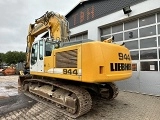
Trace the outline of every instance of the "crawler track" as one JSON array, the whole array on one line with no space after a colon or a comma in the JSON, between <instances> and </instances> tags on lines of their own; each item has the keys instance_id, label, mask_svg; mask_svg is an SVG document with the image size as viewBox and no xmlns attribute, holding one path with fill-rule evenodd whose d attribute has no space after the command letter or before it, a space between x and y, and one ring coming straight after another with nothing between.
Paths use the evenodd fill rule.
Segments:
<instances>
[{"instance_id":1,"label":"crawler track","mask_svg":"<svg viewBox=\"0 0 160 120\"><path fill-rule=\"evenodd\" d=\"M46 97L38 96L40 95L35 95L32 93L26 92L25 94L30 97L36 100L38 100L38 101L50 106L54 106L53 108L54 108L60 112L70 117L75 118L76 118L86 113L90 110L92 106L92 102L91 97L87 90L84 89L80 87L72 85L65 84L59 81L53 81L38 79L28 79L24 81L25 83L28 82L26 83L33 82L38 82L42 83L47 84L58 87L59 88L61 88L71 92L75 94L78 100L79 105L78 109L75 114L68 113L65 109L63 109L56 107L55 108L55 103L54 103L49 99L47 99Z\"/></svg>"}]
</instances>

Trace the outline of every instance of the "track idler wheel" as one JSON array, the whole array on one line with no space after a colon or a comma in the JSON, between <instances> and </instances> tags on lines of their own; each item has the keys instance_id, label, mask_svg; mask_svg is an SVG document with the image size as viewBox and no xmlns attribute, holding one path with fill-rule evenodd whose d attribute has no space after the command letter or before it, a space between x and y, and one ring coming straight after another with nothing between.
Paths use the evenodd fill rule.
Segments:
<instances>
[{"instance_id":1,"label":"track idler wheel","mask_svg":"<svg viewBox=\"0 0 160 120\"><path fill-rule=\"evenodd\" d=\"M118 92L119 94L118 87L115 85L117 84L112 83L108 83L106 84L101 86L100 89L100 93L101 97L106 99L109 100L113 100L116 96L117 98Z\"/></svg>"},{"instance_id":2,"label":"track idler wheel","mask_svg":"<svg viewBox=\"0 0 160 120\"><path fill-rule=\"evenodd\" d=\"M29 84L25 84L23 88L23 89L25 92L29 91Z\"/></svg>"}]
</instances>

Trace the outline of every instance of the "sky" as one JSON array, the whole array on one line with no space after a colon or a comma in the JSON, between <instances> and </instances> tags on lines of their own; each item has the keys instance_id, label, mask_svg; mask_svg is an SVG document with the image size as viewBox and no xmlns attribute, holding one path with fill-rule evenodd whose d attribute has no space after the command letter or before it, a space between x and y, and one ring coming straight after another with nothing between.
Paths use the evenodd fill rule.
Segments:
<instances>
[{"instance_id":1,"label":"sky","mask_svg":"<svg viewBox=\"0 0 160 120\"><path fill-rule=\"evenodd\" d=\"M21 51L25 52L26 48L26 41L28 30L29 25L30 23L34 23L35 19L39 18L40 17L45 13L48 11L52 11L58 13L62 15L65 15L74 7L81 1L79 0L0 0L0 53L5 53L9 51Z\"/></svg>"}]
</instances>

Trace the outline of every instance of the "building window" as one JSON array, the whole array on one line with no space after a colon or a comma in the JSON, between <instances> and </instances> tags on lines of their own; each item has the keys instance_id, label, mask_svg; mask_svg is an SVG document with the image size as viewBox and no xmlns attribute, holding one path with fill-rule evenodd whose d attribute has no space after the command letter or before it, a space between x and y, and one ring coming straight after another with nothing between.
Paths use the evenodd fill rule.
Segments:
<instances>
[{"instance_id":1,"label":"building window","mask_svg":"<svg viewBox=\"0 0 160 120\"><path fill-rule=\"evenodd\" d=\"M101 37L101 41L103 41L111 37L111 35L107 36L103 36Z\"/></svg>"},{"instance_id":2,"label":"building window","mask_svg":"<svg viewBox=\"0 0 160 120\"><path fill-rule=\"evenodd\" d=\"M138 26L138 21L136 20L133 21L124 23L124 30L132 29L133 28L137 28Z\"/></svg>"},{"instance_id":3,"label":"building window","mask_svg":"<svg viewBox=\"0 0 160 120\"><path fill-rule=\"evenodd\" d=\"M75 37L70 37L70 41L75 41L76 40Z\"/></svg>"},{"instance_id":4,"label":"building window","mask_svg":"<svg viewBox=\"0 0 160 120\"><path fill-rule=\"evenodd\" d=\"M156 61L144 61L146 62L142 62L140 63L141 69L141 71L158 71L158 62Z\"/></svg>"},{"instance_id":5,"label":"building window","mask_svg":"<svg viewBox=\"0 0 160 120\"><path fill-rule=\"evenodd\" d=\"M128 31L124 33L125 39L126 40L138 38L138 30L131 30L133 31Z\"/></svg>"},{"instance_id":6,"label":"building window","mask_svg":"<svg viewBox=\"0 0 160 120\"><path fill-rule=\"evenodd\" d=\"M140 48L146 48L153 47L157 47L157 38L155 37L151 38L143 39L140 40Z\"/></svg>"},{"instance_id":7,"label":"building window","mask_svg":"<svg viewBox=\"0 0 160 120\"><path fill-rule=\"evenodd\" d=\"M76 40L82 40L82 35L78 35L77 37L76 35Z\"/></svg>"},{"instance_id":8,"label":"building window","mask_svg":"<svg viewBox=\"0 0 160 120\"><path fill-rule=\"evenodd\" d=\"M70 41L83 40L89 39L88 38L88 34L86 33L81 33L83 34L75 35L74 35L70 37Z\"/></svg>"},{"instance_id":9,"label":"building window","mask_svg":"<svg viewBox=\"0 0 160 120\"><path fill-rule=\"evenodd\" d=\"M158 13L157 16L157 22L160 22L160 13Z\"/></svg>"},{"instance_id":10,"label":"building window","mask_svg":"<svg viewBox=\"0 0 160 120\"><path fill-rule=\"evenodd\" d=\"M150 26L152 27L141 28L140 31L140 37L144 37L149 36L156 35L156 26Z\"/></svg>"},{"instance_id":11,"label":"building window","mask_svg":"<svg viewBox=\"0 0 160 120\"><path fill-rule=\"evenodd\" d=\"M158 26L158 34L160 34L160 23Z\"/></svg>"},{"instance_id":12,"label":"building window","mask_svg":"<svg viewBox=\"0 0 160 120\"><path fill-rule=\"evenodd\" d=\"M157 49L154 49L150 50L141 50L140 53L140 58L141 60L146 59L157 59Z\"/></svg>"},{"instance_id":13,"label":"building window","mask_svg":"<svg viewBox=\"0 0 160 120\"><path fill-rule=\"evenodd\" d=\"M133 60L139 60L139 51L130 51L132 61Z\"/></svg>"},{"instance_id":14,"label":"building window","mask_svg":"<svg viewBox=\"0 0 160 120\"><path fill-rule=\"evenodd\" d=\"M140 18L139 21L139 25L140 27L143 26L155 23L156 22L155 17L155 13L154 15L143 18Z\"/></svg>"},{"instance_id":15,"label":"building window","mask_svg":"<svg viewBox=\"0 0 160 120\"><path fill-rule=\"evenodd\" d=\"M159 60L160 58L160 47L159 49Z\"/></svg>"},{"instance_id":16,"label":"building window","mask_svg":"<svg viewBox=\"0 0 160 120\"><path fill-rule=\"evenodd\" d=\"M101 31L101 35L104 35L111 34L111 28L103 28Z\"/></svg>"},{"instance_id":17,"label":"building window","mask_svg":"<svg viewBox=\"0 0 160 120\"><path fill-rule=\"evenodd\" d=\"M158 47L160 47L160 35L158 38Z\"/></svg>"},{"instance_id":18,"label":"building window","mask_svg":"<svg viewBox=\"0 0 160 120\"><path fill-rule=\"evenodd\" d=\"M121 25L112 26L112 33L114 33L118 32L123 31L123 24L119 24Z\"/></svg>"},{"instance_id":19,"label":"building window","mask_svg":"<svg viewBox=\"0 0 160 120\"><path fill-rule=\"evenodd\" d=\"M118 33L120 34L113 34L115 42L119 41L123 41L123 33Z\"/></svg>"},{"instance_id":20,"label":"building window","mask_svg":"<svg viewBox=\"0 0 160 120\"><path fill-rule=\"evenodd\" d=\"M88 34L86 33L87 34L83 34L83 40L88 39Z\"/></svg>"},{"instance_id":21,"label":"building window","mask_svg":"<svg viewBox=\"0 0 160 120\"><path fill-rule=\"evenodd\" d=\"M125 42L125 45L128 49L132 50L133 49L138 49L138 40L134 40L136 41Z\"/></svg>"}]
</instances>

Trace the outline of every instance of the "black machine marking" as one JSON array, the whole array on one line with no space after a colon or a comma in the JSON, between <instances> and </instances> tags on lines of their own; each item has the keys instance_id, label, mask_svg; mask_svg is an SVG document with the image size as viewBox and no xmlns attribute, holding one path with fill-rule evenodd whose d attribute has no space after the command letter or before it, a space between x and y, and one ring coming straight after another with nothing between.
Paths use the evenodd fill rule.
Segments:
<instances>
[{"instance_id":1,"label":"black machine marking","mask_svg":"<svg viewBox=\"0 0 160 120\"><path fill-rule=\"evenodd\" d=\"M113 71L124 71L131 70L131 64L129 63L110 63L110 70Z\"/></svg>"},{"instance_id":2,"label":"black machine marking","mask_svg":"<svg viewBox=\"0 0 160 120\"><path fill-rule=\"evenodd\" d=\"M118 53L119 59L120 60L129 60L130 62L131 58L130 60L130 55L128 54Z\"/></svg>"},{"instance_id":3,"label":"black machine marking","mask_svg":"<svg viewBox=\"0 0 160 120\"><path fill-rule=\"evenodd\" d=\"M77 75L78 73L77 69L72 69L74 70L70 69L63 69L63 74L68 74L73 75L71 74Z\"/></svg>"}]
</instances>

